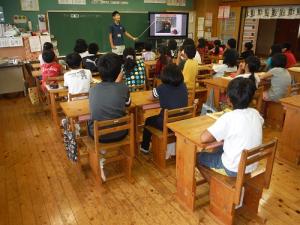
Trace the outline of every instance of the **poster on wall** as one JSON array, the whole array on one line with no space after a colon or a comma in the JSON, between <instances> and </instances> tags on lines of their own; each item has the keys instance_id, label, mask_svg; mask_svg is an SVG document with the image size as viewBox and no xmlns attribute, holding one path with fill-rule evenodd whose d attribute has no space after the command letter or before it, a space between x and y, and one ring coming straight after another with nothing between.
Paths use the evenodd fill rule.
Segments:
<instances>
[{"instance_id":1,"label":"poster on wall","mask_svg":"<svg viewBox=\"0 0 300 225\"><path fill-rule=\"evenodd\" d=\"M80 5L86 5L86 0L58 0L58 4L65 4Z\"/></svg>"},{"instance_id":2,"label":"poster on wall","mask_svg":"<svg viewBox=\"0 0 300 225\"><path fill-rule=\"evenodd\" d=\"M21 10L24 11L39 11L39 1L37 0L21 0Z\"/></svg>"},{"instance_id":3,"label":"poster on wall","mask_svg":"<svg viewBox=\"0 0 300 225\"><path fill-rule=\"evenodd\" d=\"M38 14L38 23L39 31L43 32L47 30L46 25L46 18L45 14Z\"/></svg>"},{"instance_id":4,"label":"poster on wall","mask_svg":"<svg viewBox=\"0 0 300 225\"><path fill-rule=\"evenodd\" d=\"M278 6L258 7L248 7L247 9L246 18L249 19L300 19L300 5L295 5L293 6Z\"/></svg>"},{"instance_id":5,"label":"poster on wall","mask_svg":"<svg viewBox=\"0 0 300 225\"><path fill-rule=\"evenodd\" d=\"M166 0L144 0L144 3L153 3L166 4Z\"/></svg>"},{"instance_id":6,"label":"poster on wall","mask_svg":"<svg viewBox=\"0 0 300 225\"><path fill-rule=\"evenodd\" d=\"M186 0L167 0L166 2L168 6L186 6Z\"/></svg>"},{"instance_id":7,"label":"poster on wall","mask_svg":"<svg viewBox=\"0 0 300 225\"><path fill-rule=\"evenodd\" d=\"M119 4L122 5L126 5L128 4L128 0L91 0L91 4L117 4L115 5Z\"/></svg>"}]
</instances>

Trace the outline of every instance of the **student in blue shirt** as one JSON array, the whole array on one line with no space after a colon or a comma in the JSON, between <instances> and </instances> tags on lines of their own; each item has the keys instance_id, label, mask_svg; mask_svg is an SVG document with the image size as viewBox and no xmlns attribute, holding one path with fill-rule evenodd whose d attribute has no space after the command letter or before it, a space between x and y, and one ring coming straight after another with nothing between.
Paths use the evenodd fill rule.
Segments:
<instances>
[{"instance_id":1,"label":"student in blue shirt","mask_svg":"<svg viewBox=\"0 0 300 225\"><path fill-rule=\"evenodd\" d=\"M111 48L113 53L115 53L119 55L122 55L125 48L124 39L124 34L129 38L133 40L133 41L137 41L139 39L133 36L125 30L124 25L123 27L120 23L121 17L119 12L118 11L114 11L112 14L112 17L114 22L113 23L109 28L109 39Z\"/></svg>"}]
</instances>

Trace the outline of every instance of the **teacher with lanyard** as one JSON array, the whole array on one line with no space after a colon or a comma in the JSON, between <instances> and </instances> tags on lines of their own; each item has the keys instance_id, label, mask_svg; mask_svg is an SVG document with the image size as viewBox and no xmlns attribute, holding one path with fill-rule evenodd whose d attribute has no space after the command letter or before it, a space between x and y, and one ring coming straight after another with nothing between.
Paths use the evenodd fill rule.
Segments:
<instances>
[{"instance_id":1,"label":"teacher with lanyard","mask_svg":"<svg viewBox=\"0 0 300 225\"><path fill-rule=\"evenodd\" d=\"M114 11L112 14L112 17L114 22L109 28L109 39L111 47L113 53L115 53L119 55L122 55L125 48L124 39L124 34L129 38L133 40L133 41L137 41L139 39L135 37L134 37L129 33L125 30L125 29L120 23L121 17L119 12L118 11Z\"/></svg>"}]
</instances>

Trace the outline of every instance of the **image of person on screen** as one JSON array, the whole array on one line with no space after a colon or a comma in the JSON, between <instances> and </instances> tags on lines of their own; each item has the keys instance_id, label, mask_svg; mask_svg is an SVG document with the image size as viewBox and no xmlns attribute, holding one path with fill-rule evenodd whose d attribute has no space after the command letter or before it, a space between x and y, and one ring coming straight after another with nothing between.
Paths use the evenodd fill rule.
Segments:
<instances>
[{"instance_id":1,"label":"image of person on screen","mask_svg":"<svg viewBox=\"0 0 300 225\"><path fill-rule=\"evenodd\" d=\"M113 23L109 28L109 39L111 48L113 53L120 55L122 55L125 48L124 39L124 35L133 40L133 41L137 41L138 39L126 31L125 27L121 25L121 16L119 12L117 11L115 11L112 13Z\"/></svg>"},{"instance_id":2,"label":"image of person on screen","mask_svg":"<svg viewBox=\"0 0 300 225\"><path fill-rule=\"evenodd\" d=\"M159 33L171 33L171 23L168 21L163 21L162 24L162 29L157 32Z\"/></svg>"}]
</instances>

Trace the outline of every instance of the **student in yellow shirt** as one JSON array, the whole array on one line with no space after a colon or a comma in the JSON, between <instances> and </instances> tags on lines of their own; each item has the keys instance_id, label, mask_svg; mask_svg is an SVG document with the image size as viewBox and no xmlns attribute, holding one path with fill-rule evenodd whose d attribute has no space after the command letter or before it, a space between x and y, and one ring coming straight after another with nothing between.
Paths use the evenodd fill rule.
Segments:
<instances>
[{"instance_id":1,"label":"student in yellow shirt","mask_svg":"<svg viewBox=\"0 0 300 225\"><path fill-rule=\"evenodd\" d=\"M194 58L196 54L196 47L193 45L186 45L184 49L184 57L186 58L186 62L184 66L183 71L184 81L188 89L194 88L195 84L195 80L198 74L198 63Z\"/></svg>"}]
</instances>

